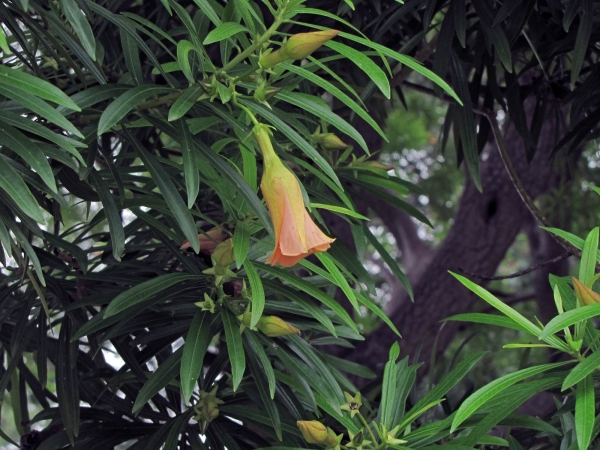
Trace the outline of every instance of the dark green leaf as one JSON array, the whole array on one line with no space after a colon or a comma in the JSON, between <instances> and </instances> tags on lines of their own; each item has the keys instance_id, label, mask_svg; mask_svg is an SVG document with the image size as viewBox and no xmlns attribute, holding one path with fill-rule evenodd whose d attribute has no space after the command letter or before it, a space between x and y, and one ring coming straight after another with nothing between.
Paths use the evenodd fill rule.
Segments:
<instances>
[{"instance_id":1,"label":"dark green leaf","mask_svg":"<svg viewBox=\"0 0 600 450\"><path fill-rule=\"evenodd\" d=\"M12 69L7 66L0 65L0 85L9 92L13 88L24 91L29 94L58 104L66 107L75 111L81 111L81 109L62 91L51 83L37 77L18 70ZM6 95L16 101L21 101L17 98L14 98L10 95Z\"/></svg>"},{"instance_id":2,"label":"dark green leaf","mask_svg":"<svg viewBox=\"0 0 600 450\"><path fill-rule=\"evenodd\" d=\"M113 195L108 188L101 176L93 169L90 173L90 179L96 187L96 191L100 197L108 223L112 241L113 257L118 261L120 261L125 249L125 235L121 218L115 199Z\"/></svg>"},{"instance_id":3,"label":"dark green leaf","mask_svg":"<svg viewBox=\"0 0 600 450\"><path fill-rule=\"evenodd\" d=\"M75 0L60 0L60 6L67 19L73 28L73 30L79 39L83 47L92 60L96 61L96 43L92 29L89 23Z\"/></svg>"},{"instance_id":4,"label":"dark green leaf","mask_svg":"<svg viewBox=\"0 0 600 450\"><path fill-rule=\"evenodd\" d=\"M176 377L180 370L180 363L184 349L181 347L165 361L153 372L140 390L133 407L132 412L136 413L143 408L145 404L161 390L164 388Z\"/></svg>"},{"instance_id":5,"label":"dark green leaf","mask_svg":"<svg viewBox=\"0 0 600 450\"><path fill-rule=\"evenodd\" d=\"M239 33L248 31L246 27L234 22L224 22L219 25L207 35L203 42L203 45L207 45L224 40Z\"/></svg>"},{"instance_id":6,"label":"dark green leaf","mask_svg":"<svg viewBox=\"0 0 600 450\"><path fill-rule=\"evenodd\" d=\"M194 221L189 211L172 181L165 170L154 156L147 152L139 142L129 134L129 140L133 145L137 153L154 180L182 231L196 253L199 253L199 242L197 238L197 229Z\"/></svg>"},{"instance_id":7,"label":"dark green leaf","mask_svg":"<svg viewBox=\"0 0 600 450\"><path fill-rule=\"evenodd\" d=\"M237 391L243 377L246 367L246 363L242 340L240 333L240 325L233 314L222 308L221 313L227 344L227 349L231 365L233 380L233 390Z\"/></svg>"},{"instance_id":8,"label":"dark green leaf","mask_svg":"<svg viewBox=\"0 0 600 450\"><path fill-rule=\"evenodd\" d=\"M197 278L199 276L190 274L178 273L169 273L152 279L139 284L117 295L110 303L106 309L104 315L104 320L122 311L138 304L143 301L180 282Z\"/></svg>"},{"instance_id":9,"label":"dark green leaf","mask_svg":"<svg viewBox=\"0 0 600 450\"><path fill-rule=\"evenodd\" d=\"M125 92L115 99L104 111L99 119L98 128L98 137L108 131L131 111L142 102L155 95L173 92L168 88L152 85L140 85Z\"/></svg>"},{"instance_id":10,"label":"dark green leaf","mask_svg":"<svg viewBox=\"0 0 600 450\"><path fill-rule=\"evenodd\" d=\"M188 403L193 393L197 380L201 377L204 357L212 336L211 334L210 325L213 315L206 311L197 311L193 319L189 331L186 337L181 362L181 367L180 374L182 395L184 403Z\"/></svg>"}]
</instances>

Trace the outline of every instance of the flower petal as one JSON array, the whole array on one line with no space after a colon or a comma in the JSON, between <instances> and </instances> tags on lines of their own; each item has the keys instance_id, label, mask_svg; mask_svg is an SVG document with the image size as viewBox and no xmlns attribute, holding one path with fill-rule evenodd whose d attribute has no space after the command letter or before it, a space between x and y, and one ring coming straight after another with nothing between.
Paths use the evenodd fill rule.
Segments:
<instances>
[{"instance_id":1,"label":"flower petal","mask_svg":"<svg viewBox=\"0 0 600 450\"><path fill-rule=\"evenodd\" d=\"M319 229L305 209L304 214L306 241L308 248L311 253L321 252L326 251L335 240L327 236Z\"/></svg>"}]
</instances>

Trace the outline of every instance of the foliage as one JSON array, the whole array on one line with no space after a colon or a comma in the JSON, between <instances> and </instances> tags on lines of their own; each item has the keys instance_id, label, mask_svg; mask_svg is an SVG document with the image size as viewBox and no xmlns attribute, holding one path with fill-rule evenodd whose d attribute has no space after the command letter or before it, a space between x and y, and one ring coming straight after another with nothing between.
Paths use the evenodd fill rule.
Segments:
<instances>
[{"instance_id":1,"label":"foliage","mask_svg":"<svg viewBox=\"0 0 600 450\"><path fill-rule=\"evenodd\" d=\"M478 410L488 415L481 422L500 420L529 398L542 391L550 391L556 400L557 411L551 422L545 425L555 427L555 432L550 432L545 436L536 433L534 442L541 448L577 448L584 449L594 445L600 431L595 420L598 399L594 385L594 372L598 366L598 331L591 320L599 313L600 294L592 290L599 277L595 268L600 259L598 248L599 228L594 228L584 240L561 230L550 230L554 233L564 236L583 252L578 277L571 279L551 276L550 280L554 293L557 315L545 325L531 321L484 289L459 275L454 275L458 280L501 313L500 315L479 313L463 314L447 319L479 323L519 330L529 337L530 342L505 344L503 348L514 348L527 350L533 348L547 348L565 355L561 358L555 356L553 360L563 360L556 363L535 365L503 376L481 388L463 401L453 417L450 432L455 430ZM470 437L479 432L477 424L465 440L471 443ZM532 376L540 374L534 381L520 382Z\"/></svg>"},{"instance_id":2,"label":"foliage","mask_svg":"<svg viewBox=\"0 0 600 450\"><path fill-rule=\"evenodd\" d=\"M492 2L485 0L404 1L381 0L370 2L357 2L354 10L346 5L339 10L349 16L348 21L376 41L408 53L414 53L421 61L430 60L433 71L448 81L465 103L464 109L453 105L448 107L440 140L441 148L453 135L458 164L466 161L472 178L477 181L480 155L491 136L489 122L480 112L501 110L516 127L525 144L528 160L534 157L543 122L557 116L566 133L562 137L559 129L554 129L556 149L576 157L585 143L596 138L600 114L597 109L598 86L597 45L600 35L597 30L597 5L592 1L564 2L557 0ZM439 94L440 90L415 80L404 84L391 83L401 99L409 89ZM317 1L315 5L325 8L328 1Z\"/></svg>"},{"instance_id":3,"label":"foliage","mask_svg":"<svg viewBox=\"0 0 600 450\"><path fill-rule=\"evenodd\" d=\"M357 258L338 240L330 249L289 270L264 264L279 236L257 192L268 140L301 183L301 197L321 227L327 227L320 210L350 222L357 247L374 240L353 203L352 183L376 192L384 186L403 196L415 188L409 183L387 173L387 167L369 159L365 141L352 124L332 110L320 95L326 91L382 134L354 89L326 65L349 57L389 98L388 58L406 64L456 96L442 80L412 59L366 39L357 31L341 34L311 57L311 51L297 52L312 35L297 34L321 26L294 23L296 16L342 20L293 0L258 3L241 0L220 3L200 0L187 4L172 1L133 3L62 0L58 3L41 1L2 2L2 66L0 70L0 141L3 163L0 173L0 239L2 243L1 330L3 369L0 378L0 394L10 396L14 423L25 444L44 450L86 445L104 449L123 444L131 448L255 448L277 443L293 447L305 446L295 422L326 416L358 432L357 424L342 414L343 390L357 390L347 375L373 377L371 370L324 354L324 345L351 346L351 339L364 339L347 311L331 296L339 287L357 311L364 306L392 325L373 300L373 283ZM266 63L291 33L275 66ZM380 250L408 289L407 280L384 250ZM272 137L264 135L259 123L270 125ZM387 196L394 206L405 207L397 197ZM31 430L47 419L52 422L42 430ZM68 212L83 203L86 212ZM42 411L29 418L30 407ZM361 45L364 54L346 44ZM344 141L356 143L356 154Z\"/></svg>"}]
</instances>

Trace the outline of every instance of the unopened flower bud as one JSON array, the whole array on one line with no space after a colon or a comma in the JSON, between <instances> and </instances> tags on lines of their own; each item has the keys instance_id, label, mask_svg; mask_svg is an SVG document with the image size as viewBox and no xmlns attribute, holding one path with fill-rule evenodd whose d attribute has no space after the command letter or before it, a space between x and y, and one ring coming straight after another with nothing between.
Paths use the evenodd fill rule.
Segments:
<instances>
[{"instance_id":1,"label":"unopened flower bud","mask_svg":"<svg viewBox=\"0 0 600 450\"><path fill-rule=\"evenodd\" d=\"M300 330L291 325L280 318L275 316L267 316L260 319L257 324L257 329L267 336L270 337L278 337L295 334L298 335L300 334Z\"/></svg>"},{"instance_id":2,"label":"unopened flower bud","mask_svg":"<svg viewBox=\"0 0 600 450\"><path fill-rule=\"evenodd\" d=\"M394 166L382 163L378 161L371 160L369 161L356 160L349 164L349 167L377 172L386 172L390 170L394 169Z\"/></svg>"},{"instance_id":3,"label":"unopened flower bud","mask_svg":"<svg viewBox=\"0 0 600 450\"><path fill-rule=\"evenodd\" d=\"M333 133L324 133L322 134L314 134L313 137L317 143L321 145L323 149L332 151L339 150L345 150L349 146L340 139L340 138Z\"/></svg>"},{"instance_id":4,"label":"unopened flower bud","mask_svg":"<svg viewBox=\"0 0 600 450\"><path fill-rule=\"evenodd\" d=\"M299 428L305 441L311 444L318 444L325 443L328 438L328 428L323 424L317 421L297 421L297 425Z\"/></svg>"},{"instance_id":5,"label":"unopened flower bud","mask_svg":"<svg viewBox=\"0 0 600 450\"><path fill-rule=\"evenodd\" d=\"M268 69L286 60L297 60L306 58L313 52L338 34L339 30L325 30L305 33L299 33L291 36L281 48L274 52L265 53L260 60L261 68Z\"/></svg>"},{"instance_id":6,"label":"unopened flower bud","mask_svg":"<svg viewBox=\"0 0 600 450\"><path fill-rule=\"evenodd\" d=\"M257 89L254 94L254 98L261 103L265 102L282 90L282 88L276 87L270 87L263 83Z\"/></svg>"},{"instance_id":7,"label":"unopened flower bud","mask_svg":"<svg viewBox=\"0 0 600 450\"><path fill-rule=\"evenodd\" d=\"M230 266L235 260L234 252L233 247L233 240L230 238L218 244L213 253L212 256L213 263L215 267L217 266L226 268Z\"/></svg>"},{"instance_id":8,"label":"unopened flower bud","mask_svg":"<svg viewBox=\"0 0 600 450\"><path fill-rule=\"evenodd\" d=\"M594 305L592 304L600 303L600 295L589 288L579 281L577 278L573 277L572 279L575 290L576 297L577 297L581 306Z\"/></svg>"},{"instance_id":9,"label":"unopened flower bud","mask_svg":"<svg viewBox=\"0 0 600 450\"><path fill-rule=\"evenodd\" d=\"M252 316L251 312L247 311L241 316L238 316L238 317L243 325L243 326L248 327L250 327L251 321L251 316Z\"/></svg>"}]
</instances>

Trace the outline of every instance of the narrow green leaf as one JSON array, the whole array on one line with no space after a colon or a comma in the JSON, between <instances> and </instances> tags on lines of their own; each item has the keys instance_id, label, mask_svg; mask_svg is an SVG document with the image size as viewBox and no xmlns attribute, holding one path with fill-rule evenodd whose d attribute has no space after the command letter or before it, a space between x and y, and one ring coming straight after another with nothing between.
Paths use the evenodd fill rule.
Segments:
<instances>
[{"instance_id":1,"label":"narrow green leaf","mask_svg":"<svg viewBox=\"0 0 600 450\"><path fill-rule=\"evenodd\" d=\"M389 353L389 359L384 368L381 402L379 409L379 415L380 423L390 429L392 426L391 421L394 411L394 406L393 401L396 396L397 382L396 377L397 373L396 368L396 361L399 355L400 349L398 342L394 342Z\"/></svg>"},{"instance_id":2,"label":"narrow green leaf","mask_svg":"<svg viewBox=\"0 0 600 450\"><path fill-rule=\"evenodd\" d=\"M85 143L69 138L63 135L51 131L46 127L35 121L7 111L0 111L0 120L12 126L41 137L56 144L60 147L66 150L74 156L84 165L85 163L77 148L84 148L88 146Z\"/></svg>"},{"instance_id":3,"label":"narrow green leaf","mask_svg":"<svg viewBox=\"0 0 600 450\"><path fill-rule=\"evenodd\" d=\"M44 118L50 122L79 137L84 138L80 131L70 122L47 103L39 98L17 87L2 82L1 73L0 74L0 94L10 98L21 105ZM79 108L74 105L70 108L76 107L78 112ZM0 66L0 70L3 66Z\"/></svg>"},{"instance_id":4,"label":"narrow green leaf","mask_svg":"<svg viewBox=\"0 0 600 450\"><path fill-rule=\"evenodd\" d=\"M335 212L357 218L363 220L371 221L369 218L349 209L342 207L337 206L311 202L311 208L323 209Z\"/></svg>"},{"instance_id":5,"label":"narrow green leaf","mask_svg":"<svg viewBox=\"0 0 600 450\"><path fill-rule=\"evenodd\" d=\"M251 151L247 149L245 145L240 144L239 149L242 156L243 164L243 173L244 179L251 189L255 192L257 191L257 168L256 157Z\"/></svg>"},{"instance_id":6,"label":"narrow green leaf","mask_svg":"<svg viewBox=\"0 0 600 450\"><path fill-rule=\"evenodd\" d=\"M180 370L180 361L181 361L184 348L182 346L175 352L154 371L144 385L140 390L133 407L132 412L136 413L155 395L164 388L176 377Z\"/></svg>"},{"instance_id":7,"label":"narrow green leaf","mask_svg":"<svg viewBox=\"0 0 600 450\"><path fill-rule=\"evenodd\" d=\"M459 363L428 392L419 400L407 414L410 414L418 410L422 407L432 402L441 400L450 390L454 386L467 375L467 374L481 359L487 352L478 352L469 355Z\"/></svg>"},{"instance_id":8,"label":"narrow green leaf","mask_svg":"<svg viewBox=\"0 0 600 450\"><path fill-rule=\"evenodd\" d=\"M133 35L137 32L132 29L132 33L122 32L120 34L120 39L126 66L133 81L136 86L142 85L144 83L139 48Z\"/></svg>"},{"instance_id":9,"label":"narrow green leaf","mask_svg":"<svg viewBox=\"0 0 600 450\"><path fill-rule=\"evenodd\" d=\"M203 42L203 45L207 45L224 40L241 32L248 32L247 28L238 23L234 22L224 22L218 26L207 35Z\"/></svg>"},{"instance_id":10,"label":"narrow green leaf","mask_svg":"<svg viewBox=\"0 0 600 450\"><path fill-rule=\"evenodd\" d=\"M578 80L580 72L583 66L584 61L588 48L592 31L594 27L594 4L593 0L583 0L583 3L580 15L580 20L574 47L571 71L571 85L573 89ZM581 446L579 450L584 450Z\"/></svg>"},{"instance_id":11,"label":"narrow green leaf","mask_svg":"<svg viewBox=\"0 0 600 450\"><path fill-rule=\"evenodd\" d=\"M72 446L74 446L74 439L79 434L80 416L80 405L79 392L78 369L74 363L78 349L77 343L70 342L72 327L71 319L65 316L61 326L58 341L56 369L56 388L60 413L63 423Z\"/></svg>"},{"instance_id":12,"label":"narrow green leaf","mask_svg":"<svg viewBox=\"0 0 600 450\"><path fill-rule=\"evenodd\" d=\"M96 61L96 43L92 29L89 23L75 0L60 0L60 5L62 10L80 41L84 49L93 61Z\"/></svg>"},{"instance_id":13,"label":"narrow green leaf","mask_svg":"<svg viewBox=\"0 0 600 450\"><path fill-rule=\"evenodd\" d=\"M444 319L444 321L461 321L493 325L525 332L527 331L511 318L504 316L480 313L466 313L452 316L448 318Z\"/></svg>"},{"instance_id":14,"label":"narrow green leaf","mask_svg":"<svg viewBox=\"0 0 600 450\"><path fill-rule=\"evenodd\" d=\"M545 230L563 238L580 250L582 250L584 245L584 240L576 236L571 233L555 228L549 227L539 227ZM600 249L597 252L596 260L600 263Z\"/></svg>"},{"instance_id":15,"label":"narrow green leaf","mask_svg":"<svg viewBox=\"0 0 600 450\"><path fill-rule=\"evenodd\" d=\"M286 298L297 304L318 321L333 335L337 338L337 332L331 320L324 311L324 310L311 302L301 297L295 290L288 288L278 282L271 280L266 279L261 280L263 284L268 290L277 292Z\"/></svg>"},{"instance_id":16,"label":"narrow green leaf","mask_svg":"<svg viewBox=\"0 0 600 450\"><path fill-rule=\"evenodd\" d=\"M140 85L125 92L115 99L103 112L99 120L97 134L99 136L108 131L138 105L152 96L165 93L173 92L173 90L168 88L152 85Z\"/></svg>"},{"instance_id":17,"label":"narrow green leaf","mask_svg":"<svg viewBox=\"0 0 600 450\"><path fill-rule=\"evenodd\" d=\"M113 256L117 261L121 261L121 256L123 255L125 247L125 234L119 210L115 201L115 198L100 175L99 175L94 168L90 173L90 179L94 185L102 203L109 227L112 244Z\"/></svg>"},{"instance_id":18,"label":"narrow green leaf","mask_svg":"<svg viewBox=\"0 0 600 450\"><path fill-rule=\"evenodd\" d=\"M265 373L252 353L249 353L247 360L248 364L263 404L271 420L271 424L280 443L283 440L282 433L281 421L276 402L273 401L270 395L268 382ZM253 332L250 331L244 334L250 334Z\"/></svg>"},{"instance_id":19,"label":"narrow green leaf","mask_svg":"<svg viewBox=\"0 0 600 450\"><path fill-rule=\"evenodd\" d=\"M82 109L84 109L106 100L117 96L131 89L131 85L111 84L102 84L104 85L93 86L76 93L70 97L72 101L76 102ZM59 106L56 110L60 113L67 116L75 112L77 112L63 106Z\"/></svg>"},{"instance_id":20,"label":"narrow green leaf","mask_svg":"<svg viewBox=\"0 0 600 450\"><path fill-rule=\"evenodd\" d=\"M270 399L274 399L276 388L276 377L270 361L259 339L255 333L249 332L243 334L243 338L247 340L248 344L246 347L249 351L254 353L259 360L262 366L268 382Z\"/></svg>"},{"instance_id":21,"label":"narrow green leaf","mask_svg":"<svg viewBox=\"0 0 600 450\"><path fill-rule=\"evenodd\" d=\"M237 221L235 227L233 241L233 247L235 259L236 268L239 270L245 262L249 249L250 241L250 230L249 225L246 221L242 220L243 221ZM252 329L255 326L251 326Z\"/></svg>"},{"instance_id":22,"label":"narrow green leaf","mask_svg":"<svg viewBox=\"0 0 600 450\"><path fill-rule=\"evenodd\" d=\"M309 343L299 336L295 335L286 336L290 349L302 359L311 368L313 373L319 374L323 382L322 388L322 392L329 400L332 404L334 410L342 412L339 408L344 397L340 386L329 367L325 364L321 358L320 352L312 347Z\"/></svg>"},{"instance_id":23,"label":"narrow green leaf","mask_svg":"<svg viewBox=\"0 0 600 450\"><path fill-rule=\"evenodd\" d=\"M332 94L353 111L373 128L386 142L388 141L387 137L383 131L367 112L353 101L350 97L334 85L321 77L299 66L284 62L279 65L292 72L321 87L326 91ZM368 149L365 150L369 153Z\"/></svg>"},{"instance_id":24,"label":"narrow green leaf","mask_svg":"<svg viewBox=\"0 0 600 450\"><path fill-rule=\"evenodd\" d=\"M591 287L590 283L595 273L596 257L598 250L599 233L600 231L599 227L595 227L587 236L584 243L582 253L579 271L579 279L585 286Z\"/></svg>"},{"instance_id":25,"label":"narrow green leaf","mask_svg":"<svg viewBox=\"0 0 600 450\"><path fill-rule=\"evenodd\" d=\"M392 272L405 288L411 299L414 301L413 291L407 276L402 271L395 260L385 249L371 232L367 226L363 223L363 228L364 234L369 242L374 246L376 251L380 254L382 258L389 267Z\"/></svg>"},{"instance_id":26,"label":"narrow green leaf","mask_svg":"<svg viewBox=\"0 0 600 450\"><path fill-rule=\"evenodd\" d=\"M455 122L458 127L461 142L467 166L474 182L479 191L482 190L480 177L479 156L477 146L477 127L475 121L468 81L462 63L456 55L451 56L451 71L457 91L458 96L464 101L464 105L460 108L456 108L454 118Z\"/></svg>"},{"instance_id":27,"label":"narrow green leaf","mask_svg":"<svg viewBox=\"0 0 600 450\"><path fill-rule=\"evenodd\" d=\"M353 139L369 154L369 150L363 137L356 129L345 120L331 111L328 107L324 106L321 100L313 96L296 92L281 91L274 97L280 100L284 101L301 109L307 111L324 120Z\"/></svg>"},{"instance_id":28,"label":"narrow green leaf","mask_svg":"<svg viewBox=\"0 0 600 450\"><path fill-rule=\"evenodd\" d=\"M413 58L399 53L384 46L358 36L344 32L340 32L339 37L348 39L374 49L384 55L392 58L419 73L432 81L439 86L457 101L461 106L462 104L460 99L448 84L442 79L434 73L425 67L419 62ZM316 28L325 29L322 27L313 26Z\"/></svg>"},{"instance_id":29,"label":"narrow green leaf","mask_svg":"<svg viewBox=\"0 0 600 450\"><path fill-rule=\"evenodd\" d=\"M455 415L450 432L454 432L458 427L461 424L482 406L509 387L520 381L535 375L572 363L572 361L561 362L536 366L508 374L497 379L489 383L468 397L460 406Z\"/></svg>"},{"instance_id":30,"label":"narrow green leaf","mask_svg":"<svg viewBox=\"0 0 600 450\"><path fill-rule=\"evenodd\" d=\"M553 318L543 329L539 337L540 339L544 339L556 333L565 328L574 324L600 315L600 304L596 304L592 305L584 306L567 311Z\"/></svg>"},{"instance_id":31,"label":"narrow green leaf","mask_svg":"<svg viewBox=\"0 0 600 450\"><path fill-rule=\"evenodd\" d=\"M17 88L31 95L59 104L75 111L82 111L64 92L62 92L59 88L48 82L37 77L18 70L9 68L8 66L0 65L0 85L9 90L12 88ZM18 102L19 100L8 95L6 96Z\"/></svg>"},{"instance_id":32,"label":"narrow green leaf","mask_svg":"<svg viewBox=\"0 0 600 450\"><path fill-rule=\"evenodd\" d=\"M392 321L378 305L371 301L368 297L357 292L356 297L360 303L361 303L368 309L380 318L398 337L402 337L399 331Z\"/></svg>"},{"instance_id":33,"label":"narrow green leaf","mask_svg":"<svg viewBox=\"0 0 600 450\"><path fill-rule=\"evenodd\" d=\"M5 163L0 168L0 188L4 189L6 192L22 210L27 215L39 223L44 223L44 219L37 201L26 184L16 171L9 164Z\"/></svg>"},{"instance_id":34,"label":"narrow green leaf","mask_svg":"<svg viewBox=\"0 0 600 450\"><path fill-rule=\"evenodd\" d=\"M369 77L381 91L385 97L389 99L391 94L391 90L389 82L385 72L378 67L372 60L361 52L347 45L334 41L328 41L325 45L335 51L343 55L351 61Z\"/></svg>"},{"instance_id":35,"label":"narrow green leaf","mask_svg":"<svg viewBox=\"0 0 600 450\"><path fill-rule=\"evenodd\" d=\"M229 181L235 187L236 191L249 205L259 218L261 223L268 233L273 235L273 229L271 219L268 213L256 194L239 173L232 168L226 161L203 143L195 138L196 148L207 161Z\"/></svg>"},{"instance_id":36,"label":"narrow green leaf","mask_svg":"<svg viewBox=\"0 0 600 450\"><path fill-rule=\"evenodd\" d=\"M316 299L322 302L336 313L340 319L344 321L351 329L359 333L358 328L353 320L338 302L310 283L282 269L276 268L265 264L255 263L260 269L281 279L287 282Z\"/></svg>"},{"instance_id":37,"label":"narrow green leaf","mask_svg":"<svg viewBox=\"0 0 600 450\"><path fill-rule=\"evenodd\" d=\"M197 235L197 228L193 218L168 174L155 157L150 154L127 130L125 130L137 153L154 180L182 231L187 240L191 243L193 249L197 254L200 250Z\"/></svg>"},{"instance_id":38,"label":"narrow green leaf","mask_svg":"<svg viewBox=\"0 0 600 450\"><path fill-rule=\"evenodd\" d=\"M360 312L355 291L350 286L348 282L334 262L332 257L326 252L316 254L317 257L331 276L330 280L340 288L344 293L357 312Z\"/></svg>"},{"instance_id":39,"label":"narrow green leaf","mask_svg":"<svg viewBox=\"0 0 600 450\"><path fill-rule=\"evenodd\" d=\"M51 190L56 193L57 189L53 172L43 152L36 144L36 143L11 126L4 123L0 118L0 144L9 148L19 155L24 161L28 163L31 167L42 179Z\"/></svg>"},{"instance_id":40,"label":"narrow green leaf","mask_svg":"<svg viewBox=\"0 0 600 450\"><path fill-rule=\"evenodd\" d=\"M231 365L233 380L233 391L236 392L242 380L246 367L246 363L242 340L240 333L240 326L237 320L229 310L221 309L221 315L224 327L227 344L227 349Z\"/></svg>"},{"instance_id":41,"label":"narrow green leaf","mask_svg":"<svg viewBox=\"0 0 600 450\"><path fill-rule=\"evenodd\" d=\"M1 213L0 217L4 223L13 233L27 256L30 260L40 281L43 286L46 286L43 270L37 255L26 236L21 229L18 223L15 222L12 216L8 216ZM2 172L0 169L0 175Z\"/></svg>"},{"instance_id":42,"label":"narrow green leaf","mask_svg":"<svg viewBox=\"0 0 600 450\"><path fill-rule=\"evenodd\" d=\"M265 302L265 294L261 279L255 267L251 261L248 259L244 261L244 266L249 282L252 293L252 300L251 321L250 328L253 329L261 317L264 310Z\"/></svg>"},{"instance_id":43,"label":"narrow green leaf","mask_svg":"<svg viewBox=\"0 0 600 450\"><path fill-rule=\"evenodd\" d=\"M204 13L214 25L218 26L221 24L221 20L219 16L215 11L208 0L193 0Z\"/></svg>"},{"instance_id":44,"label":"narrow green leaf","mask_svg":"<svg viewBox=\"0 0 600 450\"><path fill-rule=\"evenodd\" d=\"M201 377L204 357L210 343L211 335L210 325L213 315L206 311L197 311L190 326L190 329L186 337L181 362L180 378L181 382L182 397L185 404L189 402L195 388L197 380Z\"/></svg>"},{"instance_id":45,"label":"narrow green leaf","mask_svg":"<svg viewBox=\"0 0 600 450\"><path fill-rule=\"evenodd\" d=\"M198 195L200 183L197 155L195 150L191 133L190 133L187 125L183 119L177 121L177 125L180 147L183 158L183 164L186 186L186 190L188 198L188 208L191 209L195 202Z\"/></svg>"},{"instance_id":46,"label":"narrow green leaf","mask_svg":"<svg viewBox=\"0 0 600 450\"><path fill-rule=\"evenodd\" d=\"M561 388L563 391L576 384L580 382L600 366L600 352L595 352L581 361L571 370L569 374L565 379Z\"/></svg>"},{"instance_id":47,"label":"narrow green leaf","mask_svg":"<svg viewBox=\"0 0 600 450\"><path fill-rule=\"evenodd\" d=\"M10 54L11 52L7 42L6 35L3 28L1 26L0 29L0 48L6 56ZM6 439L7 441L12 443L11 439ZM14 445L18 447L18 446L19 445L15 444Z\"/></svg>"},{"instance_id":48,"label":"narrow green leaf","mask_svg":"<svg viewBox=\"0 0 600 450\"><path fill-rule=\"evenodd\" d=\"M87 268L88 264L87 253L83 250L77 245L70 242L66 241L60 237L47 232L43 232L45 241L72 254L76 259L77 263L81 267L84 274L87 273Z\"/></svg>"},{"instance_id":49,"label":"narrow green leaf","mask_svg":"<svg viewBox=\"0 0 600 450\"><path fill-rule=\"evenodd\" d=\"M588 374L584 379L577 384L575 396L575 433L577 437L578 450L587 450L590 444L594 428L595 408L595 401L594 382L592 374Z\"/></svg>"},{"instance_id":50,"label":"narrow green leaf","mask_svg":"<svg viewBox=\"0 0 600 450\"><path fill-rule=\"evenodd\" d=\"M104 320L145 300L178 283L188 280L198 278L198 275L193 275L181 273L169 273L152 279L139 284L117 295L110 303L106 309L104 315Z\"/></svg>"},{"instance_id":51,"label":"narrow green leaf","mask_svg":"<svg viewBox=\"0 0 600 450\"><path fill-rule=\"evenodd\" d=\"M182 40L177 43L177 61L181 69L191 85L195 82L195 75L192 71L191 65L189 59L189 55L190 51L196 51L194 45L190 41ZM200 58L202 56L199 54Z\"/></svg>"},{"instance_id":52,"label":"narrow green leaf","mask_svg":"<svg viewBox=\"0 0 600 450\"><path fill-rule=\"evenodd\" d=\"M539 327L530 321L518 312L498 299L486 290L464 277L450 271L450 274L456 278L469 289L492 306L513 320L519 325L528 333L533 335L541 339L540 335L541 331Z\"/></svg>"}]
</instances>

